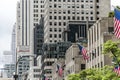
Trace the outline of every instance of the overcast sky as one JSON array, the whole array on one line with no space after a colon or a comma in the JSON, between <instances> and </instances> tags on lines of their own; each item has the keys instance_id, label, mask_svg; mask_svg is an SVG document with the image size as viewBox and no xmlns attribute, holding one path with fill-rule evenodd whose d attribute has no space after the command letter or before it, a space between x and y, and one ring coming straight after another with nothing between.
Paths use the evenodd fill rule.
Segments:
<instances>
[{"instance_id":1,"label":"overcast sky","mask_svg":"<svg viewBox=\"0 0 120 80\"><path fill-rule=\"evenodd\" d=\"M4 53L3 52L3 51L8 50L10 50L11 46L11 39L12 29L14 24L16 20L16 4L18 0L1 0L0 5L0 54ZM120 0L112 0L112 5L120 5ZM0 61L1 63L1 59L2 59L0 56Z\"/></svg>"}]
</instances>

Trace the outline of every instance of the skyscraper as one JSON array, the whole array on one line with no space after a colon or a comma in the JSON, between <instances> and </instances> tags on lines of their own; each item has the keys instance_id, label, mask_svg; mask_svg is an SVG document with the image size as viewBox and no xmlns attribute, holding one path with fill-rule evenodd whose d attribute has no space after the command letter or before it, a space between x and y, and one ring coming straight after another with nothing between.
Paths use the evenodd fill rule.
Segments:
<instances>
[{"instance_id":1,"label":"skyscraper","mask_svg":"<svg viewBox=\"0 0 120 80\"><path fill-rule=\"evenodd\" d=\"M99 0L45 0L45 13L44 17L45 15L44 21L45 25L44 23L44 39L45 43L52 43L62 41L62 33L66 28L69 20L70 21L87 21L86 19L87 17L89 21L95 21L101 17L107 17L109 12L110 12L110 0L103 1Z\"/></svg>"}]
</instances>

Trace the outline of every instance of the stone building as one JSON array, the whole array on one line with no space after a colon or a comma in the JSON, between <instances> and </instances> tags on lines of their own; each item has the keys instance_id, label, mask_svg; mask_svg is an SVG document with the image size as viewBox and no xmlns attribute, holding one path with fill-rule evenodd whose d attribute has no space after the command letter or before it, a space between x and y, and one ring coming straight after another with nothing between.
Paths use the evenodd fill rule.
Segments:
<instances>
[{"instance_id":1,"label":"stone building","mask_svg":"<svg viewBox=\"0 0 120 80\"><path fill-rule=\"evenodd\" d=\"M65 62L64 75L65 80L67 80L67 76L70 74L78 73L82 70L85 69L85 59L84 61L83 57L80 52L78 45L75 43L73 43L71 47L66 51L66 53L65 58L66 56Z\"/></svg>"},{"instance_id":2,"label":"stone building","mask_svg":"<svg viewBox=\"0 0 120 80\"><path fill-rule=\"evenodd\" d=\"M103 55L102 53L103 47L103 43L104 43L108 40L112 39L113 33L113 18L103 17L105 18L102 18L95 23L90 29L89 27L88 34L88 53L90 57L88 61L86 63L86 67L89 68L99 68L104 66L105 65L112 65L112 63L111 58L107 55Z\"/></svg>"}]
</instances>

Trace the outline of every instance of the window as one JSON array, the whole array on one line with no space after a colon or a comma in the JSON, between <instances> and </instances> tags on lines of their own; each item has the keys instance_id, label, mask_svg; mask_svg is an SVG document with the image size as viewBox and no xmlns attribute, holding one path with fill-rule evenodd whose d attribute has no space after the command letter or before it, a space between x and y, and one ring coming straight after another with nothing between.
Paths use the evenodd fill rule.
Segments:
<instances>
[{"instance_id":1,"label":"window","mask_svg":"<svg viewBox=\"0 0 120 80\"><path fill-rule=\"evenodd\" d=\"M81 2L84 2L84 0L81 0Z\"/></svg>"},{"instance_id":2,"label":"window","mask_svg":"<svg viewBox=\"0 0 120 80\"><path fill-rule=\"evenodd\" d=\"M61 34L59 34L59 38L61 38Z\"/></svg>"},{"instance_id":3,"label":"window","mask_svg":"<svg viewBox=\"0 0 120 80\"><path fill-rule=\"evenodd\" d=\"M49 37L52 38L52 34L51 33Z\"/></svg>"},{"instance_id":4,"label":"window","mask_svg":"<svg viewBox=\"0 0 120 80\"><path fill-rule=\"evenodd\" d=\"M98 14L99 14L98 10L97 13Z\"/></svg>"},{"instance_id":5,"label":"window","mask_svg":"<svg viewBox=\"0 0 120 80\"><path fill-rule=\"evenodd\" d=\"M75 16L73 16L72 19L75 20Z\"/></svg>"},{"instance_id":6,"label":"window","mask_svg":"<svg viewBox=\"0 0 120 80\"><path fill-rule=\"evenodd\" d=\"M82 3L81 8L84 8L84 5Z\"/></svg>"},{"instance_id":7,"label":"window","mask_svg":"<svg viewBox=\"0 0 120 80\"><path fill-rule=\"evenodd\" d=\"M93 2L93 0L90 0L90 2Z\"/></svg>"},{"instance_id":8,"label":"window","mask_svg":"<svg viewBox=\"0 0 120 80\"><path fill-rule=\"evenodd\" d=\"M68 10L68 14L70 14L70 10Z\"/></svg>"},{"instance_id":9,"label":"window","mask_svg":"<svg viewBox=\"0 0 120 80\"><path fill-rule=\"evenodd\" d=\"M92 10L90 13L91 14L93 14Z\"/></svg>"},{"instance_id":10,"label":"window","mask_svg":"<svg viewBox=\"0 0 120 80\"><path fill-rule=\"evenodd\" d=\"M52 14L52 11L48 12L51 14Z\"/></svg>"},{"instance_id":11,"label":"window","mask_svg":"<svg viewBox=\"0 0 120 80\"><path fill-rule=\"evenodd\" d=\"M49 16L49 19L52 19L52 16Z\"/></svg>"},{"instance_id":12,"label":"window","mask_svg":"<svg viewBox=\"0 0 120 80\"><path fill-rule=\"evenodd\" d=\"M66 14L66 11L63 11L63 14Z\"/></svg>"},{"instance_id":13,"label":"window","mask_svg":"<svg viewBox=\"0 0 120 80\"><path fill-rule=\"evenodd\" d=\"M57 18L55 15L54 17L55 21Z\"/></svg>"},{"instance_id":14,"label":"window","mask_svg":"<svg viewBox=\"0 0 120 80\"><path fill-rule=\"evenodd\" d=\"M61 28L59 28L59 32L61 32Z\"/></svg>"},{"instance_id":15,"label":"window","mask_svg":"<svg viewBox=\"0 0 120 80\"><path fill-rule=\"evenodd\" d=\"M81 17L81 20L84 20L84 17Z\"/></svg>"},{"instance_id":16,"label":"window","mask_svg":"<svg viewBox=\"0 0 120 80\"><path fill-rule=\"evenodd\" d=\"M99 8L99 5L97 5L96 8Z\"/></svg>"},{"instance_id":17,"label":"window","mask_svg":"<svg viewBox=\"0 0 120 80\"><path fill-rule=\"evenodd\" d=\"M81 14L84 14L84 11L82 9Z\"/></svg>"},{"instance_id":18,"label":"window","mask_svg":"<svg viewBox=\"0 0 120 80\"><path fill-rule=\"evenodd\" d=\"M85 69L85 64L81 64L81 70Z\"/></svg>"},{"instance_id":19,"label":"window","mask_svg":"<svg viewBox=\"0 0 120 80\"><path fill-rule=\"evenodd\" d=\"M61 14L61 10L59 10L59 14Z\"/></svg>"},{"instance_id":20,"label":"window","mask_svg":"<svg viewBox=\"0 0 120 80\"><path fill-rule=\"evenodd\" d=\"M99 3L99 0L96 0L97 3Z\"/></svg>"},{"instance_id":21,"label":"window","mask_svg":"<svg viewBox=\"0 0 120 80\"><path fill-rule=\"evenodd\" d=\"M66 0L63 0L64 3Z\"/></svg>"},{"instance_id":22,"label":"window","mask_svg":"<svg viewBox=\"0 0 120 80\"><path fill-rule=\"evenodd\" d=\"M50 22L49 25L52 25L52 22Z\"/></svg>"},{"instance_id":23,"label":"window","mask_svg":"<svg viewBox=\"0 0 120 80\"><path fill-rule=\"evenodd\" d=\"M80 17L78 15L77 20L80 20Z\"/></svg>"},{"instance_id":24,"label":"window","mask_svg":"<svg viewBox=\"0 0 120 80\"><path fill-rule=\"evenodd\" d=\"M58 29L54 28L54 31L57 32L57 30Z\"/></svg>"},{"instance_id":25,"label":"window","mask_svg":"<svg viewBox=\"0 0 120 80\"><path fill-rule=\"evenodd\" d=\"M79 2L79 0L76 1Z\"/></svg>"},{"instance_id":26,"label":"window","mask_svg":"<svg viewBox=\"0 0 120 80\"><path fill-rule=\"evenodd\" d=\"M61 22L59 22L59 26L61 26Z\"/></svg>"},{"instance_id":27,"label":"window","mask_svg":"<svg viewBox=\"0 0 120 80\"><path fill-rule=\"evenodd\" d=\"M70 16L68 16L68 20L70 20Z\"/></svg>"},{"instance_id":28,"label":"window","mask_svg":"<svg viewBox=\"0 0 120 80\"><path fill-rule=\"evenodd\" d=\"M54 38L57 38L57 34L54 34Z\"/></svg>"},{"instance_id":29,"label":"window","mask_svg":"<svg viewBox=\"0 0 120 80\"><path fill-rule=\"evenodd\" d=\"M54 8L58 7L56 6L58 5L54 4Z\"/></svg>"},{"instance_id":30,"label":"window","mask_svg":"<svg viewBox=\"0 0 120 80\"><path fill-rule=\"evenodd\" d=\"M49 31L52 32L52 28L51 27Z\"/></svg>"},{"instance_id":31,"label":"window","mask_svg":"<svg viewBox=\"0 0 120 80\"><path fill-rule=\"evenodd\" d=\"M67 1L70 2L70 0Z\"/></svg>"},{"instance_id":32,"label":"window","mask_svg":"<svg viewBox=\"0 0 120 80\"><path fill-rule=\"evenodd\" d=\"M112 27L108 27L108 32L113 33L114 32L114 28Z\"/></svg>"},{"instance_id":33,"label":"window","mask_svg":"<svg viewBox=\"0 0 120 80\"><path fill-rule=\"evenodd\" d=\"M57 22L54 22L54 26L58 25L57 24Z\"/></svg>"},{"instance_id":34,"label":"window","mask_svg":"<svg viewBox=\"0 0 120 80\"><path fill-rule=\"evenodd\" d=\"M61 16L59 16L59 20L61 20Z\"/></svg>"},{"instance_id":35,"label":"window","mask_svg":"<svg viewBox=\"0 0 120 80\"><path fill-rule=\"evenodd\" d=\"M52 5L49 5L49 8L52 8Z\"/></svg>"},{"instance_id":36,"label":"window","mask_svg":"<svg viewBox=\"0 0 120 80\"><path fill-rule=\"evenodd\" d=\"M63 26L66 26L66 22L63 22Z\"/></svg>"},{"instance_id":37,"label":"window","mask_svg":"<svg viewBox=\"0 0 120 80\"><path fill-rule=\"evenodd\" d=\"M67 19L66 18L66 16L63 16L63 20Z\"/></svg>"},{"instance_id":38,"label":"window","mask_svg":"<svg viewBox=\"0 0 120 80\"><path fill-rule=\"evenodd\" d=\"M91 20L93 20L93 17L90 17Z\"/></svg>"}]
</instances>

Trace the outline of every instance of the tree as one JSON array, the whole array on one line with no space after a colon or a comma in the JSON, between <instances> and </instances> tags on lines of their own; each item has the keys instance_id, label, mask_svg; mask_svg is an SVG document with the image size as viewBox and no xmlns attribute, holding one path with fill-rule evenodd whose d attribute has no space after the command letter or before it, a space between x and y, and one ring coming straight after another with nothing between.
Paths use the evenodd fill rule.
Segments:
<instances>
[{"instance_id":1,"label":"tree","mask_svg":"<svg viewBox=\"0 0 120 80\"><path fill-rule=\"evenodd\" d=\"M71 74L68 76L68 80L120 80L120 77L118 76L117 75L113 70L113 67L111 66L105 66L102 68L96 68L88 69L84 70L77 74Z\"/></svg>"},{"instance_id":2,"label":"tree","mask_svg":"<svg viewBox=\"0 0 120 80\"><path fill-rule=\"evenodd\" d=\"M68 76L68 80L120 80L120 76L117 75L114 71L114 66L106 66L108 65L104 66L103 68L93 68L80 71L80 73L76 74L72 74ZM120 45L120 42L114 42L110 40L109 40L103 44L103 52L101 53L106 54L110 54L113 59L114 57L115 61L115 65L116 65L120 64L119 61L120 63L120 47L119 49Z\"/></svg>"},{"instance_id":3,"label":"tree","mask_svg":"<svg viewBox=\"0 0 120 80\"><path fill-rule=\"evenodd\" d=\"M115 64L119 64L120 60L120 48L118 47L120 44L120 42L114 42L110 40L108 40L105 44L104 42L103 49L103 54L108 54L109 53L114 60Z\"/></svg>"},{"instance_id":4,"label":"tree","mask_svg":"<svg viewBox=\"0 0 120 80\"><path fill-rule=\"evenodd\" d=\"M113 12L109 12L108 17L114 17L114 12L112 11Z\"/></svg>"}]
</instances>

